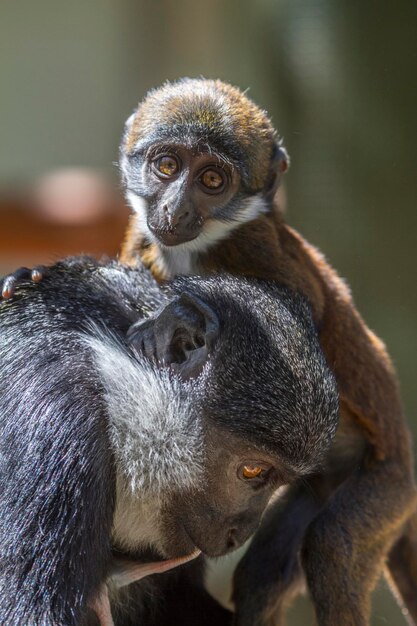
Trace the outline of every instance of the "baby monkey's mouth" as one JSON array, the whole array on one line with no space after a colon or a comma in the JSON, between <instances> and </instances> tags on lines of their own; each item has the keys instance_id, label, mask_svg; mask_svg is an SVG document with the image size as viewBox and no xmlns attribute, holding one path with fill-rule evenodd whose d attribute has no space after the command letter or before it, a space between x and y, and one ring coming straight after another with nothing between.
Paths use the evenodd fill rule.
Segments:
<instances>
[{"instance_id":1,"label":"baby monkey's mouth","mask_svg":"<svg viewBox=\"0 0 417 626\"><path fill-rule=\"evenodd\" d=\"M167 247L171 247L194 240L200 233L200 229L189 230L178 232L174 229L160 228L152 225L148 223L148 227L151 232L158 240L162 245Z\"/></svg>"}]
</instances>

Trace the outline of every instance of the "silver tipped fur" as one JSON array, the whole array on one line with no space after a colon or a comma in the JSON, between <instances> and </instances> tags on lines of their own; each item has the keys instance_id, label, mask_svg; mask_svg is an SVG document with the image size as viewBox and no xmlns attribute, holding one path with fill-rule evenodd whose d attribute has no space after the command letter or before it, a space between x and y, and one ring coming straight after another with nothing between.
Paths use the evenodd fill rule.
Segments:
<instances>
[{"instance_id":1,"label":"silver tipped fur","mask_svg":"<svg viewBox=\"0 0 417 626\"><path fill-rule=\"evenodd\" d=\"M199 484L202 476L203 446L202 424L192 409L191 399L194 395L191 390L168 370L156 368L139 356L130 356L114 337L95 326L94 336L84 338L93 351L97 369L102 381L109 422L109 435L119 473L118 479L133 496L140 494L140 498L166 496L176 490L185 490Z\"/></svg>"}]
</instances>

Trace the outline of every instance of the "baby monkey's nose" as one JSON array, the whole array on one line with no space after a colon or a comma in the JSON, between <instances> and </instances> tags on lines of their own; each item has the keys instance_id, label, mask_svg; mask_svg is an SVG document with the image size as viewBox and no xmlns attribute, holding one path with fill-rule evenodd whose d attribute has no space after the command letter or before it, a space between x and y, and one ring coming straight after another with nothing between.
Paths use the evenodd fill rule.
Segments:
<instances>
[{"instance_id":1,"label":"baby monkey's nose","mask_svg":"<svg viewBox=\"0 0 417 626\"><path fill-rule=\"evenodd\" d=\"M181 207L171 210L168 205L164 205L163 210L164 216L168 223L171 228L174 228L181 223L181 226L186 226L188 222L187 217L188 219L190 215L190 211L185 207Z\"/></svg>"}]
</instances>

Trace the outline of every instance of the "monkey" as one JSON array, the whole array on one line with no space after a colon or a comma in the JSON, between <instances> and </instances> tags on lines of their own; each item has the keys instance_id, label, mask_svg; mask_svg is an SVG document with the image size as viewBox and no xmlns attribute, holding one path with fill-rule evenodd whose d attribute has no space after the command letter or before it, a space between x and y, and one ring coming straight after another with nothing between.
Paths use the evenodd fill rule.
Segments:
<instances>
[{"instance_id":1,"label":"monkey","mask_svg":"<svg viewBox=\"0 0 417 626\"><path fill-rule=\"evenodd\" d=\"M410 437L405 425L396 376L383 343L369 330L355 308L348 289L319 252L288 226L273 200L289 162L288 155L268 116L238 90L219 81L196 79L166 85L148 95L128 121L122 142L120 163L127 197L134 211L120 259L133 264L139 254L160 281L178 274L229 272L233 274L272 279L304 294L311 304L323 351L335 374L341 396L341 426L329 462L329 470L315 486L316 492L326 492L326 501L318 513L311 513L311 502L304 489L287 504L288 527L294 532L294 552L300 553L319 624L366 624L370 614L370 595L387 559L388 572L412 617L417 622L417 562L416 503ZM277 572L269 554L282 546L280 511L264 533L273 538L265 543L263 534L255 541L237 572L235 597L239 624L275 623L287 602L281 572ZM359 472L357 454L351 454L349 470L339 467L340 450L352 444L352 430L360 459ZM266 561L269 565L273 585L254 575ZM305 513L296 525L289 512L304 503ZM352 548L348 551L343 541L347 535ZM292 580L287 595L292 593Z\"/></svg>"},{"instance_id":2,"label":"monkey","mask_svg":"<svg viewBox=\"0 0 417 626\"><path fill-rule=\"evenodd\" d=\"M338 390L319 344L310 309L306 299L277 284L234 277L183 277L161 288L145 268L130 268L113 261L104 264L81 256L64 260L48 268L42 282L19 286L13 298L0 301L0 467L0 623L12 626L89 626L94 624L124 626L140 623L157 626L231 624L231 617L203 590L201 557L186 565L198 552L217 557L237 548L253 533L272 494L317 472L335 435L339 417ZM143 576L163 571L175 565L182 569L140 581Z\"/></svg>"},{"instance_id":3,"label":"monkey","mask_svg":"<svg viewBox=\"0 0 417 626\"><path fill-rule=\"evenodd\" d=\"M371 592L384 568L411 617L417 624L417 529L416 498L410 437L405 421L395 372L383 343L370 331L357 311L348 288L318 250L287 225L275 199L284 172L289 168L289 157L267 114L236 88L219 81L200 79L185 79L150 92L128 120L120 148L120 166L127 199L134 210L121 252L121 260L133 264L139 256L160 281L182 274L210 274L222 272L273 280L305 295L311 305L321 345L337 381L341 399L341 423L328 463L328 470L311 486L323 501L318 512L304 486L288 498L287 506L274 514L241 563L234 581L238 625L281 623L298 575L300 557L320 626L368 624ZM288 554L291 543L294 549L286 561L281 547ZM286 533L279 532L286 522Z\"/></svg>"},{"instance_id":4,"label":"monkey","mask_svg":"<svg viewBox=\"0 0 417 626\"><path fill-rule=\"evenodd\" d=\"M149 92L127 121L120 148L120 171L127 199L133 210L119 260L133 266L141 260L160 283L179 275L214 275L222 272L276 282L304 295L310 304L322 349L339 385L341 421L322 476L295 488L268 516L238 568L235 579L236 622L237 626L283 624L286 607L299 587L300 578L305 576L319 626L368 625L372 592L383 571L399 600L408 610L410 619L417 625L417 526L416 499L411 441L404 416L396 374L383 342L368 328L356 308L348 287L317 249L286 223L275 196L289 164L288 154L269 117L240 90L218 80L182 79ZM11 298L16 286L31 276L30 270L25 269L5 280L3 294ZM42 269L35 268L35 280L43 277Z\"/></svg>"}]
</instances>

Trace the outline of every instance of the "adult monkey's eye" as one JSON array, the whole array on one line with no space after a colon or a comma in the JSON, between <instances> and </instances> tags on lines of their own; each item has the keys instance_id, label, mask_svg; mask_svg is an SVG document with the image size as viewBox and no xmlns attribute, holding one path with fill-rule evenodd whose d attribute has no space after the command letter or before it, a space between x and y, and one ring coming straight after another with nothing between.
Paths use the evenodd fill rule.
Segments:
<instances>
[{"instance_id":1,"label":"adult monkey's eye","mask_svg":"<svg viewBox=\"0 0 417 626\"><path fill-rule=\"evenodd\" d=\"M179 163L176 157L172 155L166 155L157 159L154 163L154 165L159 173L168 178L174 176L179 170Z\"/></svg>"},{"instance_id":2,"label":"adult monkey's eye","mask_svg":"<svg viewBox=\"0 0 417 626\"><path fill-rule=\"evenodd\" d=\"M200 180L204 187L211 191L220 190L223 186L225 182L224 176L218 171L210 169L208 169L201 175Z\"/></svg>"},{"instance_id":3,"label":"adult monkey's eye","mask_svg":"<svg viewBox=\"0 0 417 626\"><path fill-rule=\"evenodd\" d=\"M242 476L246 479L251 479L255 478L260 477L265 470L262 467L258 466L248 465L244 465L242 468L241 473L242 471Z\"/></svg>"}]
</instances>

